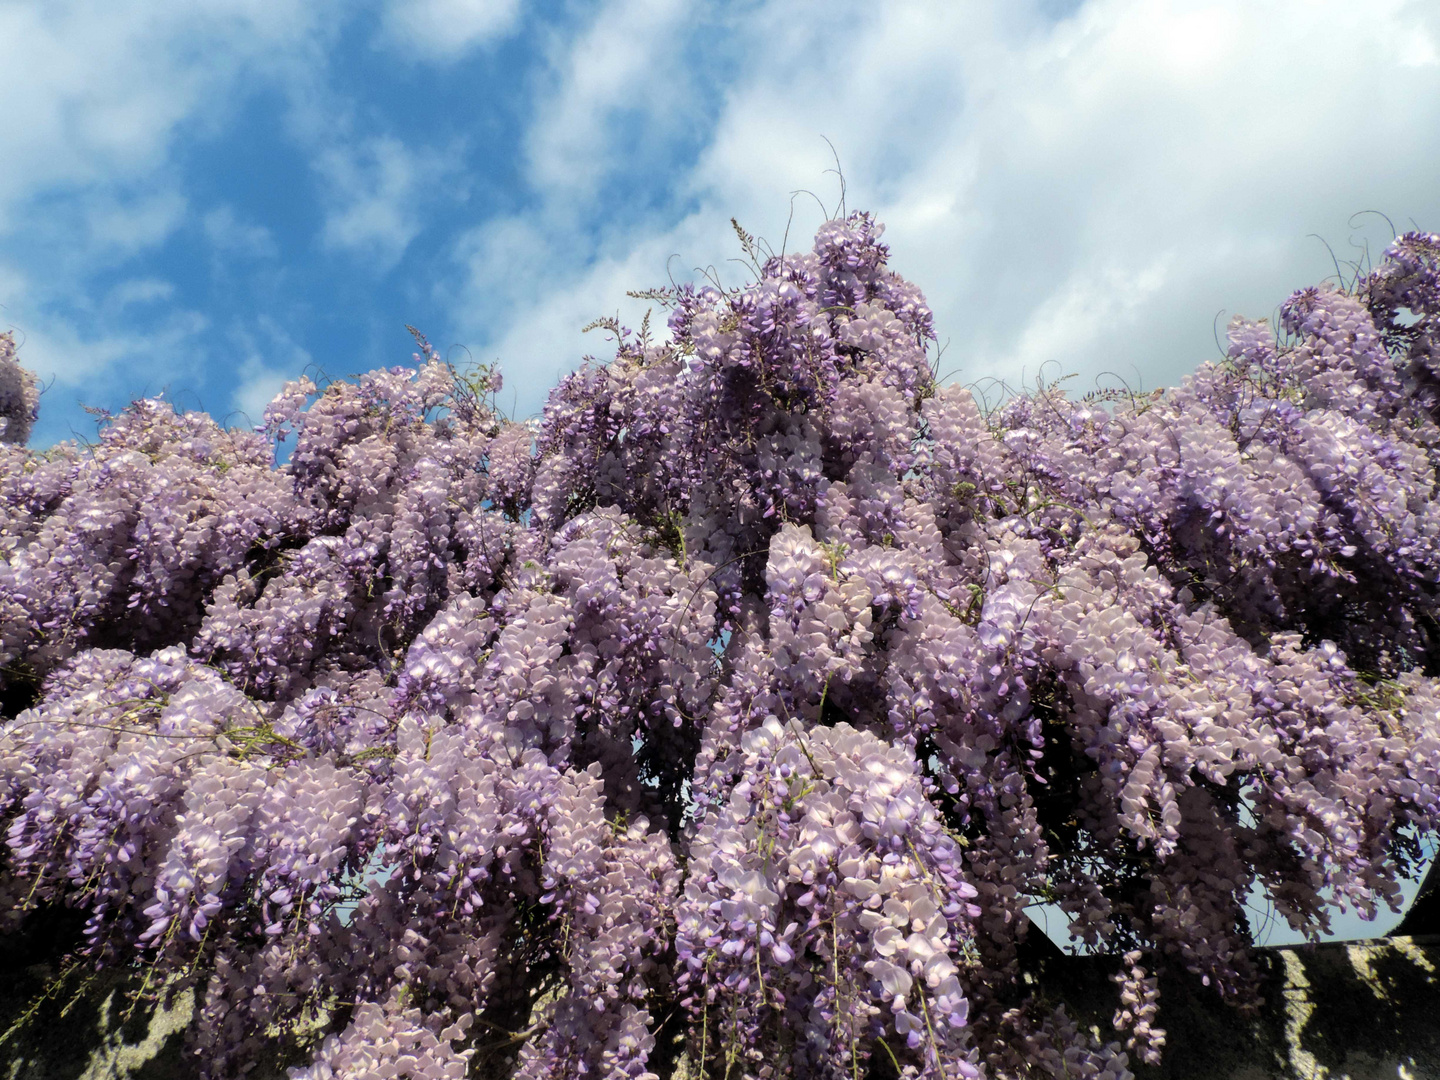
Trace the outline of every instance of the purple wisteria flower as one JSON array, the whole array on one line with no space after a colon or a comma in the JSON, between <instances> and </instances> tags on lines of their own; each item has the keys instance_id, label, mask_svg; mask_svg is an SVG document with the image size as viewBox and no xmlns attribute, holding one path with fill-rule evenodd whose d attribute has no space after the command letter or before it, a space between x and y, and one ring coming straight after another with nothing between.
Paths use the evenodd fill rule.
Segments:
<instances>
[{"instance_id":1,"label":"purple wisteria flower","mask_svg":"<svg viewBox=\"0 0 1440 1080\"><path fill-rule=\"evenodd\" d=\"M1235 320L1228 355L1165 392L1068 398L1052 385L985 410L967 390L935 380L933 317L918 289L889 270L879 223L859 213L823 225L810 252L767 257L741 232L760 279L737 289L683 286L650 294L670 312L663 335L606 322L616 353L561 380L538 422L515 424L495 412L498 372L453 370L422 339L413 363L326 385L287 383L256 430L238 431L150 399L104 419L96 443L27 451L36 387L0 334L0 758L0 927L32 936L47 910L79 912L70 964L143 968L145 999L194 990L187 1045L198 1073L218 1080L282 1061L296 1080L467 1077L767 1080L856 1077L1128 1077L1131 1054L1152 1065L1163 1055L1161 974L1181 968L1239 1004L1257 993L1249 899L1258 888L1296 931L1318 937L1336 910L1394 908L1440 818L1440 237L1411 232L1350 289L1302 289L1270 324ZM1114 956L1112 1030L1089 1031L1026 977L1028 910L1054 903L1085 947Z\"/></svg>"}]
</instances>

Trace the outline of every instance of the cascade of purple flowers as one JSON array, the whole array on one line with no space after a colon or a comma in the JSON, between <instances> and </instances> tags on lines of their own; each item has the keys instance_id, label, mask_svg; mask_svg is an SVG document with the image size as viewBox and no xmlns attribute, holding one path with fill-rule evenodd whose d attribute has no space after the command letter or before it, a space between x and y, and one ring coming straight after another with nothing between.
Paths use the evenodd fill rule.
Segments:
<instances>
[{"instance_id":1,"label":"cascade of purple flowers","mask_svg":"<svg viewBox=\"0 0 1440 1080\"><path fill-rule=\"evenodd\" d=\"M456 372L423 343L415 363L343 383L290 382L251 433L147 399L104 421L95 445L26 450L36 385L0 334L0 795L0 928L24 936L42 908L81 914L72 956L84 965L145 968L149 995L196 991L188 1047L204 1076L238 1076L258 1060L291 1061L299 1078L654 1077L676 1073L721 1078L1128 1076L1130 1058L1161 1059L1159 972L1182 968L1242 1005L1257 988L1248 898L1259 887L1296 931L1319 936L1336 910L1393 908L1440 816L1440 237L1407 233L1352 287L1303 289L1283 305L1279 327L1235 320L1228 355L1166 392L1071 397L1045 386L986 412L967 390L935 381L932 317L919 290L889 270L879 224L862 213L823 225L809 254L765 258L750 286L662 290L668 335L611 328L617 352L561 381L537 426L510 423L494 409L497 372ZM1079 940L1116 956L1114 1030L1097 1038L1024 978L1030 906L1057 903Z\"/></svg>"}]
</instances>

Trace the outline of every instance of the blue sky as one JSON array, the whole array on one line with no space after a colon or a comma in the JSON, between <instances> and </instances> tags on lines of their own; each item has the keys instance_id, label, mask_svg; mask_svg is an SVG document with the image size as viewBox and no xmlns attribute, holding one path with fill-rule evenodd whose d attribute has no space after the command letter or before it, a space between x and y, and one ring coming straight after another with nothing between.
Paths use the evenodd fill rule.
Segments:
<instances>
[{"instance_id":1,"label":"blue sky","mask_svg":"<svg viewBox=\"0 0 1440 1080\"><path fill-rule=\"evenodd\" d=\"M700 266L740 280L729 217L778 244L802 245L838 195L830 143L844 166L850 208L871 208L888 224L895 265L927 290L954 378L1019 382L1041 371L1163 386L1213 354L1216 313L1269 314L1292 289L1335 273L1322 236L1344 262L1390 238L1382 219L1440 229L1440 13L1431 2L1170 4L1161 0L887 3L637 0L531 4L513 0L46 0L0 0L0 318L47 384L35 444L94 431L80 403L117 408L136 396L164 393L181 406L254 419L279 383L307 368L336 377L408 360L412 323L456 360L500 361L515 415L535 414L556 377L603 344L578 332L596 314L640 315L624 291L694 276Z\"/></svg>"},{"instance_id":2,"label":"blue sky","mask_svg":"<svg viewBox=\"0 0 1440 1080\"><path fill-rule=\"evenodd\" d=\"M579 332L597 314L641 315L624 291L694 277L701 266L739 283L731 216L778 247L803 245L839 196L831 145L845 171L849 207L873 209L887 225L895 266L927 290L945 349L942 366L964 383L1075 373L1081 391L1106 378L1153 389L1213 357L1217 314L1269 315L1291 290L1335 274L1329 247L1343 263L1389 241L1386 222L1440 230L1440 5L1392 0L1190 4L1153 0L850 3L845 0L596 0L587 4L512 0L0 0L0 319L47 386L33 445L95 432L81 403L115 409L144 394L246 423L284 380L306 370L337 377L409 360L413 323L454 360L499 361L507 379L502 401L518 418L536 413L557 377L604 344Z\"/></svg>"}]
</instances>

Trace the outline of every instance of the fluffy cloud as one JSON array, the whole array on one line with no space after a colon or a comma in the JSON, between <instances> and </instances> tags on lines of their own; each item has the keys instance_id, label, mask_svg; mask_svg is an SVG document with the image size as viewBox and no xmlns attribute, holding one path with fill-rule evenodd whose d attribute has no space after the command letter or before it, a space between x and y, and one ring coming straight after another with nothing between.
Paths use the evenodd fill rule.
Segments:
<instances>
[{"instance_id":1,"label":"fluffy cloud","mask_svg":"<svg viewBox=\"0 0 1440 1080\"><path fill-rule=\"evenodd\" d=\"M1171 382L1213 352L1209 335L1219 309L1265 316L1290 290L1331 273L1324 235L1341 261L1363 257L1347 224L1355 211L1384 210L1402 227L1440 223L1440 11L1421 2L1098 0L1043 0L999 6L759 0L743 5L626 0L566 7L546 24L511 0L381 0L367 8L273 0L147 0L123 6L71 0L0 6L0 92L0 233L8 243L0 290L5 319L80 356L54 376L89 382L106 363L144 374L225 355L231 321L256 322L247 310L199 317L206 294L186 292L188 267L216 265L223 290L277 319L276 302L354 313L370 336L409 321L505 366L516 410L534 412L557 374L604 345L578 332L596 314L641 315L623 291L707 272L739 281L731 216L778 247L802 245L840 197L829 140L845 171L849 206L871 208L887 223L897 268L927 289L946 348L941 367L963 381L1070 373L1152 386ZM212 145L242 160L243 103L266 95L267 160L253 183L189 188L175 162ZM116 281L174 283L174 293L107 305ZM1359 218L1353 236L1375 250L1390 234L1379 217ZM449 247L419 259L420 234L453 236ZM326 345L288 324L285 332L320 355ZM174 328L209 325L204 348ZM305 190L278 191L271 163ZM375 301L380 289L401 294L393 309Z\"/></svg>"},{"instance_id":2,"label":"fluffy cloud","mask_svg":"<svg viewBox=\"0 0 1440 1080\"><path fill-rule=\"evenodd\" d=\"M1399 43L1433 37L1440 18L1421 5L1280 4L1206 5L1097 0L1071 18L964 62L967 101L985 102L938 126L932 152L876 202L906 269L929 288L941 325L967 353L971 371L1014 378L1052 362L1090 378L1107 369L1154 384L1171 381L1208 355L1207 332L1219 307L1265 316L1290 290L1328 273L1330 258L1309 232L1333 237L1344 252L1346 221L1357 211L1374 208L1433 222L1440 218L1440 198L1420 179L1440 166L1440 67L1398 65ZM915 213L948 189L959 197L947 214Z\"/></svg>"},{"instance_id":3,"label":"fluffy cloud","mask_svg":"<svg viewBox=\"0 0 1440 1080\"><path fill-rule=\"evenodd\" d=\"M49 425L42 446L59 438L93 437L93 428L78 421L73 405L115 407L116 401L167 393L176 382L182 390L189 384L188 364L194 356L196 339L207 329L208 320L198 312L172 311L146 329L133 329L118 321L95 325L41 309L47 317L35 320L17 335L23 363L38 374L42 384L41 423ZM136 381L128 362L144 357L143 378Z\"/></svg>"},{"instance_id":4,"label":"fluffy cloud","mask_svg":"<svg viewBox=\"0 0 1440 1080\"><path fill-rule=\"evenodd\" d=\"M0 68L7 72L0 89L0 231L18 204L39 191L88 185L107 187L147 176L162 165L180 125L202 114L212 120L233 99L223 91L242 75L273 74L311 59L332 21L332 3L302 3L297 0L224 0L198 5L175 0L146 0L122 5L93 0L68 0L49 4L7 4L0 8Z\"/></svg>"},{"instance_id":5,"label":"fluffy cloud","mask_svg":"<svg viewBox=\"0 0 1440 1080\"><path fill-rule=\"evenodd\" d=\"M382 23L382 33L377 45L389 45L431 61L453 61L475 48L503 37L514 29L519 20L520 10L519 0L392 0L385 7Z\"/></svg>"},{"instance_id":6,"label":"fluffy cloud","mask_svg":"<svg viewBox=\"0 0 1440 1080\"><path fill-rule=\"evenodd\" d=\"M122 4L88 0L0 5L0 212L7 265L0 268L0 310L23 339L22 356L48 386L35 438L40 444L67 434L81 422L73 400L113 407L137 394L159 392L173 379L193 385L198 341L212 321L178 302L165 306L173 285L128 265L176 237L192 211L173 168L176 148L222 130L248 92L262 86L303 83L334 32L336 4L275 0L217 0L198 5L177 0L143 0ZM228 227L223 213L205 220L206 232L217 235Z\"/></svg>"},{"instance_id":7,"label":"fluffy cloud","mask_svg":"<svg viewBox=\"0 0 1440 1080\"><path fill-rule=\"evenodd\" d=\"M569 200L585 199L611 171L634 163L634 154L665 129L694 122L695 102L682 59L685 32L704 25L704 7L684 0L614 0L597 8L595 18L569 40L551 43L550 74L526 138L529 180L536 188Z\"/></svg>"},{"instance_id":8,"label":"fluffy cloud","mask_svg":"<svg viewBox=\"0 0 1440 1080\"><path fill-rule=\"evenodd\" d=\"M501 355L529 340L524 330L576 309L564 331L546 323L545 334L564 355L579 355L582 299L616 289L593 315L622 303L615 267L634 265L627 253L653 251L658 259L625 287L656 281L670 252L681 272L737 254L727 224L732 215L779 247L791 209L782 193L809 188L833 209L838 196L824 135L835 143L849 184L849 205L873 208L887 224L898 268L926 288L948 349L943 364L964 381L993 377L1014 385L1043 373L1155 386L1170 382L1213 354L1212 327L1219 308L1265 316L1290 290L1331 273L1330 255L1311 232L1330 238L1342 260L1364 256L1348 247L1351 214L1372 208L1434 227L1440 220L1440 65L1440 15L1432 5L1265 2L1214 4L1096 0L1069 10L892 4L776 3L750 7L724 46L734 56L715 116L691 115L707 132L698 152L669 179L670 203L634 227L610 234L573 226L590 194L558 181L573 173L608 106L604 89L540 112L532 140L533 181L546 198L509 228L546 237L523 268L512 251L504 273L551 284L497 333L493 322L461 324ZM496 266L473 236L458 248L471 279L458 318L496 285ZM626 66L625 95L668 103L666 63ZM593 55L596 30L576 35L556 70L580 71ZM787 242L804 244L821 211L802 196ZM1390 235L1379 218L1356 219L1355 241L1381 247ZM536 407L551 365L541 365L519 394ZM597 16L594 27L618 23L631 4L617 1ZM692 13L682 31L712 34L713 27Z\"/></svg>"},{"instance_id":9,"label":"fluffy cloud","mask_svg":"<svg viewBox=\"0 0 1440 1080\"><path fill-rule=\"evenodd\" d=\"M253 327L234 329L230 336L241 359L238 367L239 383L232 395L233 411L225 422L246 425L260 424L265 408L287 382L310 370L313 375L312 356L290 336L273 318L261 317Z\"/></svg>"},{"instance_id":10,"label":"fluffy cloud","mask_svg":"<svg viewBox=\"0 0 1440 1080\"><path fill-rule=\"evenodd\" d=\"M89 245L97 256L103 251L124 257L163 242L179 225L187 209L186 199L178 192L162 189L131 199L118 199L107 193L100 194L88 201L84 207Z\"/></svg>"},{"instance_id":11,"label":"fluffy cloud","mask_svg":"<svg viewBox=\"0 0 1440 1080\"><path fill-rule=\"evenodd\" d=\"M257 258L273 257L277 252L275 241L269 229L242 220L231 205L221 205L204 214L202 225L206 238L215 249L228 255L241 255Z\"/></svg>"},{"instance_id":12,"label":"fluffy cloud","mask_svg":"<svg viewBox=\"0 0 1440 1080\"><path fill-rule=\"evenodd\" d=\"M424 156L413 155L400 141L389 136L366 140L358 146L338 145L318 157L317 167L327 182L327 194L331 207L324 222L323 241L332 247L373 253L386 266L398 259L421 228L420 207L426 196L425 186L434 180Z\"/></svg>"}]
</instances>

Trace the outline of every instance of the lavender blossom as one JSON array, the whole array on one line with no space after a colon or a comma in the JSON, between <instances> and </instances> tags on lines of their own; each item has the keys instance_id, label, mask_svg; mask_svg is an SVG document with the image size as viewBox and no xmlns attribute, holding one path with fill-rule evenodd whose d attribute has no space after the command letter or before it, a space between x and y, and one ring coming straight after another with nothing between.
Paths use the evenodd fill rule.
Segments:
<instances>
[{"instance_id":1,"label":"lavender blossom","mask_svg":"<svg viewBox=\"0 0 1440 1080\"><path fill-rule=\"evenodd\" d=\"M1227 356L1167 391L1066 396L1055 384L989 408L933 375L934 318L918 289L890 271L878 221L862 213L824 224L810 252L767 257L740 231L760 279L735 289L683 286L651 294L670 311L663 335L602 320L615 352L561 380L538 422L514 424L495 413L496 370L455 371L420 337L414 363L328 384L289 382L254 430L235 431L151 399L104 418L95 445L25 450L35 386L0 335L0 683L0 805L7 851L0 882L5 932L32 934L37 909L69 907L85 918L73 963L146 966L149 999L189 986L198 1004L185 1043L197 1073L218 1080L282 1058L295 1077L670 1077L764 1080L853 1077L873 1065L907 1078L1061 1076L1124 1080L1131 1059L1162 1060L1161 975L1180 968L1240 1005L1258 992L1248 900L1257 887L1296 931L1318 938L1337 910L1394 908L1440 819L1440 322L1440 239L1407 233L1353 289L1303 289L1282 306L1279 326L1235 320ZM1085 1031L1024 977L1032 905L1055 903L1084 947L1115 956L1112 1030Z\"/></svg>"}]
</instances>

